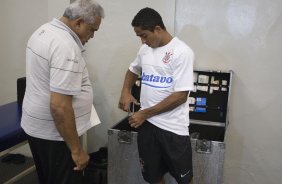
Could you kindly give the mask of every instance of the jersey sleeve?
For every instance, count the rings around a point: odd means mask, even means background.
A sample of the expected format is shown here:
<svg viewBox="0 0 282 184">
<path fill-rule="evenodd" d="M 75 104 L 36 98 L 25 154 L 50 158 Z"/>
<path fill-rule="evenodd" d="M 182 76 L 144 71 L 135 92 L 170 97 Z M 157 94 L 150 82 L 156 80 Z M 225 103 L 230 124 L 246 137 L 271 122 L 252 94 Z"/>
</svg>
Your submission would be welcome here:
<svg viewBox="0 0 282 184">
<path fill-rule="evenodd" d="M 137 56 L 134 61 L 130 64 L 129 69 L 129 70 L 137 75 L 140 75 L 142 70 L 142 66 L 141 59 L 140 59 L 142 55 L 143 54 L 144 54 L 146 46 L 144 43 L 139 50 L 137 54 Z"/>
<path fill-rule="evenodd" d="M 193 68 L 194 58 L 194 54 L 192 50 L 191 50 L 188 49 L 183 52 L 179 54 L 179 55 L 175 60 L 175 62 L 173 66 L 174 90 L 175 91 L 189 91 L 193 90 L 194 86 L 193 81 Z"/>
</svg>

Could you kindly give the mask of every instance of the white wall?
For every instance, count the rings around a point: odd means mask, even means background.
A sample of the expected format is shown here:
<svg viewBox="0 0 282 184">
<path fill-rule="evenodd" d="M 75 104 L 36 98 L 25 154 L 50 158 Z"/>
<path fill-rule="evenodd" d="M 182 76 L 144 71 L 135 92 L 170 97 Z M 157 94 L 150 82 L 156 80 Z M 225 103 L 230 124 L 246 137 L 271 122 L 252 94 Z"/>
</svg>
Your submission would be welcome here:
<svg viewBox="0 0 282 184">
<path fill-rule="evenodd" d="M 282 78 L 279 74 L 282 67 L 281 59 L 282 27 L 281 11 L 282 7 L 280 0 L 196 0 L 177 0 L 176 15 L 174 17 L 174 1 L 166 0 L 157 0 L 153 1 L 145 0 L 136 1 L 126 0 L 122 1 L 100 0 L 106 11 L 106 17 L 101 24 L 101 28 L 95 35 L 94 39 L 88 43 L 86 57 L 95 95 L 94 104 L 103 123 L 89 132 L 89 151 L 93 151 L 107 142 L 107 130 L 119 120 L 126 115 L 117 108 L 117 104 L 124 75 L 129 63 L 133 60 L 140 45 L 140 41 L 135 35 L 130 25 L 132 19 L 139 9 L 148 5 L 160 11 L 169 30 L 173 33 L 175 17 L 175 34 L 189 44 L 195 51 L 197 58 L 195 66 L 200 69 L 219 69 L 223 70 L 232 69 L 234 73 L 233 86 L 230 107 L 230 125 L 227 131 L 226 141 L 225 184 L 280 183 L 282 179 L 281 171 L 282 167 L 282 161 L 281 157 L 282 147 L 280 141 L 282 137 L 280 131 L 282 127 L 281 121 L 282 117 L 280 111 L 282 104 Z M 0 71 L 0 105 L 16 100 L 16 79 L 25 75 L 25 46 L 29 37 L 37 27 L 55 17 L 61 16 L 68 0 L 24 0 L 2 0 L 0 8 L 0 20 L 1 24 L 0 45 L 1 64 Z"/>
<path fill-rule="evenodd" d="M 16 82 L 17 78 L 25 76 L 25 50 L 27 41 L 32 32 L 40 25 L 47 20 L 47 1 L 41 0 L 27 0 L 23 1 L 17 0 L 2 0 L 0 8 L 0 20 L 1 24 L 0 37 L 0 54 L 1 58 L 0 77 L 0 104 L 3 104 L 17 100 L 16 99 Z"/>
<path fill-rule="evenodd" d="M 61 16 L 66 6 L 70 2 L 67 0 L 62 0 L 58 1 L 54 0 L 27 0 L 23 1 L 19 0 L 1 0 L 0 13 L 1 30 L 0 39 L 0 49 L 1 62 L 0 73 L 0 104 L 5 104 L 16 100 L 16 82 L 17 78 L 25 76 L 25 50 L 27 42 L 30 36 L 39 26 L 55 17 Z"/>
<path fill-rule="evenodd" d="M 196 68 L 204 69 L 225 70 L 233 69 L 234 74 L 230 107 L 230 125 L 228 128 L 226 136 L 226 152 L 224 180 L 224 184 L 261 184 L 265 183 L 274 184 L 281 183 L 282 179 L 281 171 L 282 167 L 282 143 L 281 145 L 282 136 L 281 132 L 282 128 L 282 116 L 281 112 L 282 106 L 282 79 L 281 74 L 282 64 L 281 60 L 282 56 L 281 48 L 282 44 L 282 18 L 281 16 L 282 4 L 281 0 L 204 0 L 188 0 L 184 1 L 180 0 L 176 0 L 176 35 L 183 39 L 194 49 L 197 59 L 195 65 Z"/>
<path fill-rule="evenodd" d="M 54 18 L 60 18 L 63 14 L 66 7 L 70 2 L 70 0 L 48 0 L 47 3 L 48 1 L 48 6 L 46 7 L 48 11 L 48 21 L 50 21 Z"/>
</svg>

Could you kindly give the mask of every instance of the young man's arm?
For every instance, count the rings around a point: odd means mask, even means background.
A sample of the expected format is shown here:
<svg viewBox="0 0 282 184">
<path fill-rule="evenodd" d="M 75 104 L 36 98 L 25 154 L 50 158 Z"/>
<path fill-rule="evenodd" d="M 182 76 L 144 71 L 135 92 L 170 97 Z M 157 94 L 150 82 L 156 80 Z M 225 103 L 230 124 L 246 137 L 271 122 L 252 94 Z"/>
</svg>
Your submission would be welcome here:
<svg viewBox="0 0 282 184">
<path fill-rule="evenodd" d="M 125 111 L 128 111 L 129 109 L 129 104 L 132 102 L 137 103 L 137 100 L 132 96 L 131 91 L 132 88 L 139 76 L 129 70 L 126 73 L 123 86 L 121 93 L 121 94 L 119 102 L 119 108 Z"/>
<path fill-rule="evenodd" d="M 84 169 L 87 165 L 89 160 L 89 156 L 83 149 L 80 142 L 78 134 L 76 128 L 74 112 L 72 105 L 72 96 L 62 94 L 53 92 L 51 92 L 50 106 L 52 115 L 54 119 L 56 127 L 60 134 L 63 138 L 69 148 L 71 152 L 72 158 L 76 165 L 75 170 L 80 170 Z"/>
</svg>

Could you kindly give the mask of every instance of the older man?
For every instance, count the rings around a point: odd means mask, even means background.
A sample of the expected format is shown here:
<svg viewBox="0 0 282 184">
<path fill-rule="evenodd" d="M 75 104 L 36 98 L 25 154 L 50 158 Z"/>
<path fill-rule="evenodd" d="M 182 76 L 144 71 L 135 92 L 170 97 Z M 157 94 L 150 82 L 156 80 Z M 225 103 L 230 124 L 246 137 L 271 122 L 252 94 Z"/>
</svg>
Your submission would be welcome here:
<svg viewBox="0 0 282 184">
<path fill-rule="evenodd" d="M 93 94 L 85 61 L 83 57 L 84 47 L 88 40 L 94 37 L 94 32 L 98 30 L 101 23 L 101 19 L 104 18 L 104 10 L 98 3 L 92 0 L 77 0 L 67 7 L 62 17 L 58 19 L 54 19 L 50 22 L 43 25 L 33 33 L 28 42 L 26 52 L 26 72 L 27 84 L 26 91 L 23 103 L 23 112 L 21 126 L 28 135 L 28 139 L 35 163 L 40 184 L 78 184 L 82 182 L 83 170 L 88 163 L 89 157 L 87 153 L 82 147 L 79 137 L 91 127 L 90 120 L 90 115 L 93 98 Z"/>
</svg>

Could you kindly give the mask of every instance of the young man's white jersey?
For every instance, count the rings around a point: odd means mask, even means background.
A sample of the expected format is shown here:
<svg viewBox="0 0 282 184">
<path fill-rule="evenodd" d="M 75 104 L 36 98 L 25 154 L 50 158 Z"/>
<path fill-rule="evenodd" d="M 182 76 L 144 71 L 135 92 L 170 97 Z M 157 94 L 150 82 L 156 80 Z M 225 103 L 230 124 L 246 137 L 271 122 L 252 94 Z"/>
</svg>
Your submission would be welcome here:
<svg viewBox="0 0 282 184">
<path fill-rule="evenodd" d="M 157 104 L 174 92 L 181 91 L 189 91 L 193 90 L 193 72 L 194 52 L 183 42 L 175 37 L 167 45 L 156 48 L 152 48 L 144 44 L 140 49 L 136 58 L 131 64 L 129 68 L 130 71 L 136 74 L 141 75 L 142 85 L 140 99 L 141 105 L 141 109 L 145 109 L 153 106 Z M 189 135 L 188 127 L 189 125 L 189 105 L 187 100 L 187 102 L 170 111 L 149 118 L 148 121 L 160 128 L 180 135 Z"/>
</svg>

